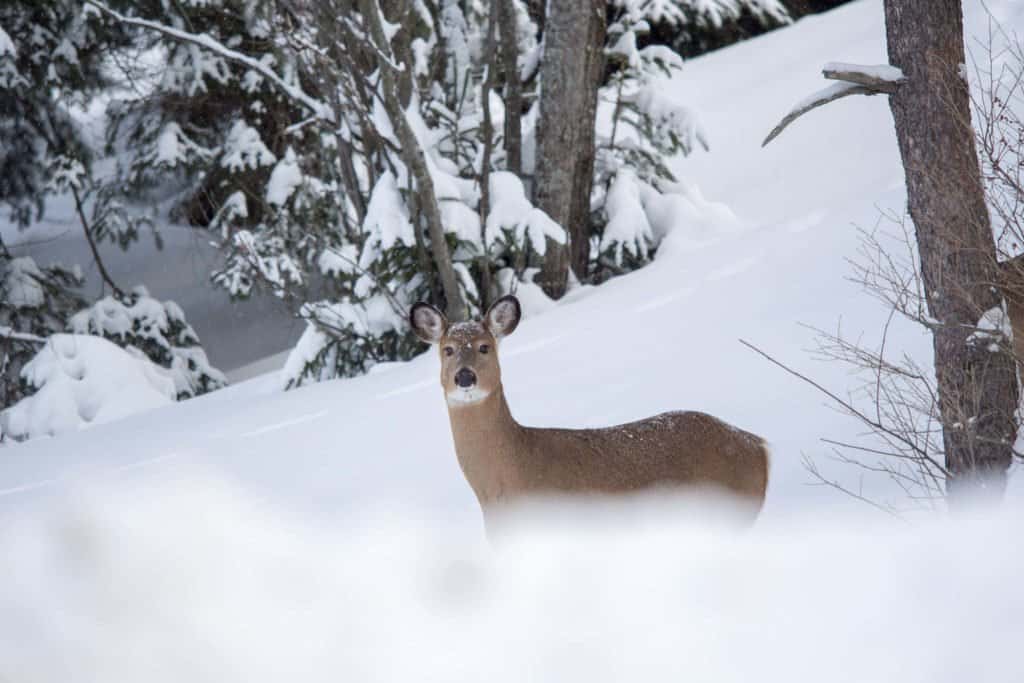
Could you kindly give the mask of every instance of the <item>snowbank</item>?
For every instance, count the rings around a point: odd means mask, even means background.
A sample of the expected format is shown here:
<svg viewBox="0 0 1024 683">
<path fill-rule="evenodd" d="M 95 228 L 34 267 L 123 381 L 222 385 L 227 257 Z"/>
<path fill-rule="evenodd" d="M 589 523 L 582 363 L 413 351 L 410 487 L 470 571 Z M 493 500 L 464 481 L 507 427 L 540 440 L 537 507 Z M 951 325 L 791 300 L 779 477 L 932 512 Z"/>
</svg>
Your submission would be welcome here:
<svg viewBox="0 0 1024 683">
<path fill-rule="evenodd" d="M 491 548 L 468 541 L 457 529 L 432 527 L 400 514 L 374 526 L 357 525 L 330 534 L 287 521 L 274 511 L 209 482 L 181 478 L 173 487 L 132 486 L 133 493 L 95 491 L 0 527 L 0 679 L 37 682 L 114 681 L 251 683 L 284 680 L 319 681 L 574 682 L 687 680 L 729 682 L 854 681 L 1012 681 L 1020 674 L 1019 636 L 1024 628 L 1024 592 L 1018 589 L 1024 549 L 1019 541 L 1020 508 L 973 520 L 857 525 L 808 521 L 739 533 L 686 523 L 700 502 L 641 501 L 617 508 L 549 509 L 525 519 Z"/>
<path fill-rule="evenodd" d="M 174 402 L 176 395 L 175 382 L 169 371 L 154 364 L 140 353 L 133 355 L 104 338 L 81 334 L 56 334 L 51 336 L 36 355 L 22 370 L 21 377 L 39 390 L 0 413 L 0 426 L 5 434 L 21 439 L 55 435 L 87 426 L 115 420 Z"/>
</svg>

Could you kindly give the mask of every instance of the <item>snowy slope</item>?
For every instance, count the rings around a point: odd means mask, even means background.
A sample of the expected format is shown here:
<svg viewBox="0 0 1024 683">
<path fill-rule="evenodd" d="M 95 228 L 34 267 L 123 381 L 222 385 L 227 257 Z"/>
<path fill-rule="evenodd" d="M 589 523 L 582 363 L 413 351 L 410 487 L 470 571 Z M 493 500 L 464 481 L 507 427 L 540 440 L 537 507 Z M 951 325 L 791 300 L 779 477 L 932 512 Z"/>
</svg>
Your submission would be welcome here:
<svg viewBox="0 0 1024 683">
<path fill-rule="evenodd" d="M 860 219 L 856 211 L 882 199 L 887 190 L 902 188 L 903 176 L 888 101 L 883 97 L 851 97 L 803 116 L 764 149 L 760 145 L 767 134 L 796 103 L 830 83 L 821 76 L 821 69 L 829 60 L 872 65 L 887 62 L 883 14 L 879 3 L 856 3 L 804 19 L 791 29 L 774 32 L 690 63 L 678 93 L 699 112 L 712 143 L 711 154 L 693 156 L 676 165 L 680 172 L 696 181 L 708 196 L 725 202 L 742 218 L 757 226 L 793 222 L 849 233 L 849 221 Z M 982 29 L 982 13 L 975 7 L 968 18 L 967 31 Z"/>
<path fill-rule="evenodd" d="M 362 376 L 279 393 L 275 376 L 263 376 L 207 396 L 66 436 L 5 448 L 0 477 L 0 663 L 0 678 L 56 681 L 86 670 L 85 679 L 261 680 L 299 673 L 308 678 L 402 680 L 619 680 L 685 673 L 698 680 L 1011 680 L 1020 663 L 1009 638 L 1022 628 L 1017 503 L 985 522 L 895 524 L 827 489 L 810 487 L 799 458 L 828 454 L 819 438 L 854 438 L 862 429 L 824 404 L 823 397 L 739 344 L 743 337 L 842 394 L 852 383 L 844 368 L 812 360 L 809 325 L 877 338 L 887 313 L 845 279 L 857 244 L 853 225 L 874 226 L 881 207 L 899 210 L 905 199 L 888 105 L 883 98 L 851 98 L 805 116 L 763 151 L 759 142 L 791 105 L 823 85 L 819 68 L 828 61 L 885 62 L 881 3 L 865 0 L 686 64 L 676 95 L 701 113 L 713 150 L 678 162 L 678 171 L 740 219 L 731 230 L 714 221 L 671 235 L 652 266 L 596 288 L 580 289 L 547 313 L 533 310 L 500 350 L 506 390 L 515 417 L 532 425 L 598 426 L 674 409 L 701 409 L 768 438 L 773 448 L 772 477 L 763 519 L 751 533 L 716 535 L 686 527 L 674 509 L 646 503 L 603 528 L 598 510 L 563 511 L 535 520 L 492 554 L 479 545 L 479 510 L 456 464 L 433 353 Z M 915 328 L 897 327 L 889 342 L 927 362 L 931 340 Z M 1008 1 L 992 5 L 1022 29 L 1024 10 Z M 101 494 L 70 495 L 81 478 L 102 484 Z M 855 487 L 860 473 L 837 466 L 830 473 Z M 981 9 L 969 9 L 968 32 L 983 26 Z M 870 494 L 889 495 L 883 482 L 866 481 Z"/>
</svg>

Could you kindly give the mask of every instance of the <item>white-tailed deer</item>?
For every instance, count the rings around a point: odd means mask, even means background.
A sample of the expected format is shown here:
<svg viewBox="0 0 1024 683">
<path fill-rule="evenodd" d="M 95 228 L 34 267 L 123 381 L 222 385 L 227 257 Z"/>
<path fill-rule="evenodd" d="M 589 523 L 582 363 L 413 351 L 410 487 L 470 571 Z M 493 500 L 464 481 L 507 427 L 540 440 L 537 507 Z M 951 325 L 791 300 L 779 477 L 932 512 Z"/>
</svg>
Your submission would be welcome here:
<svg viewBox="0 0 1024 683">
<path fill-rule="evenodd" d="M 426 303 L 417 303 L 409 312 L 412 328 L 422 340 L 439 346 L 442 385 L 445 392 L 456 453 L 462 470 L 486 514 L 492 506 L 530 494 L 584 493 L 600 494 L 632 492 L 655 487 L 707 487 L 733 494 L 749 505 L 755 516 L 763 503 L 768 479 L 768 452 L 763 439 L 701 412 L 670 412 L 628 424 L 598 429 L 551 429 L 520 426 L 512 416 L 504 395 L 498 356 L 498 341 L 515 331 L 522 313 L 516 297 L 506 295 L 491 306 L 481 322 L 449 323 L 442 313 Z"/>
</svg>

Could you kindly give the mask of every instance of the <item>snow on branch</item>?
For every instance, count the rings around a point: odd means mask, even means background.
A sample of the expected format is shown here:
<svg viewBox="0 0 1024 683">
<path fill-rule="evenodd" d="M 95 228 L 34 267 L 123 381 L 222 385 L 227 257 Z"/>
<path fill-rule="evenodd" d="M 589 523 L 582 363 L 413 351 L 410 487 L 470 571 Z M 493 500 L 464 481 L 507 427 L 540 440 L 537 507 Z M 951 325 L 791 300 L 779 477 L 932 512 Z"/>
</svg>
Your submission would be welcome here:
<svg viewBox="0 0 1024 683">
<path fill-rule="evenodd" d="M 287 82 L 265 64 L 244 54 L 227 47 L 207 34 L 196 34 L 181 30 L 156 22 L 124 15 L 95 0 L 87 0 L 87 4 L 121 23 L 148 29 L 161 33 L 176 40 L 193 44 L 213 52 L 230 61 L 255 71 L 270 81 L 288 97 L 310 109 L 315 117 L 332 124 L 336 123 L 336 117 L 331 107 L 305 93 L 301 88 Z"/>
<path fill-rule="evenodd" d="M 371 36 L 367 36 L 360 26 L 350 17 L 342 17 L 342 22 L 350 32 L 364 47 L 368 47 L 376 56 L 382 65 L 397 73 L 403 73 L 405 69 L 404 64 L 396 63 L 392 57 L 377 46 Z M 376 9 L 385 36 L 389 45 L 396 25 L 388 23 L 381 13 L 378 5 Z"/>
<path fill-rule="evenodd" d="M 815 108 L 849 95 L 859 94 L 872 95 L 878 93 L 868 87 L 846 82 L 841 82 L 829 86 L 811 95 L 796 105 L 792 109 L 769 134 L 762 143 L 762 148 L 777 137 L 786 127 L 800 116 Z"/>
<path fill-rule="evenodd" d="M 891 94 L 895 93 L 896 89 L 905 79 L 903 72 L 897 67 L 888 64 L 878 65 L 861 65 L 833 62 L 825 64 L 823 71 L 824 78 L 858 84 L 876 91 Z"/>
<path fill-rule="evenodd" d="M 34 344 L 46 344 L 46 339 L 40 336 L 28 333 L 18 331 L 6 326 L 0 326 L 0 339 Z"/>
<path fill-rule="evenodd" d="M 815 108 L 849 95 L 861 94 L 866 95 L 893 94 L 905 78 L 900 68 L 889 65 L 861 65 L 831 62 L 826 64 L 822 72 L 825 78 L 840 81 L 825 88 L 806 98 L 793 107 L 773 129 L 762 143 L 762 148 L 772 141 L 791 123 L 799 117 Z"/>
</svg>

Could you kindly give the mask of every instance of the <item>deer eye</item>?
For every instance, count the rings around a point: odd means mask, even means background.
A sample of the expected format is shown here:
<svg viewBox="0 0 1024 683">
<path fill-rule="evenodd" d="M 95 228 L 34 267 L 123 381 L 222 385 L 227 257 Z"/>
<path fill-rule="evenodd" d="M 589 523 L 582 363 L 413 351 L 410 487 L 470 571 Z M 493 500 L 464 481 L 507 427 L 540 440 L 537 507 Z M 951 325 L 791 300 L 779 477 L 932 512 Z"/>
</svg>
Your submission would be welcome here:
<svg viewBox="0 0 1024 683">
<path fill-rule="evenodd" d="M 444 355 L 449 357 L 453 355 L 455 351 L 453 347 L 451 346 L 444 346 L 443 351 Z"/>
<path fill-rule="evenodd" d="M 482 354 L 487 354 L 490 350 L 490 346 L 487 344 L 482 344 L 479 348 L 479 352 Z"/>
</svg>

